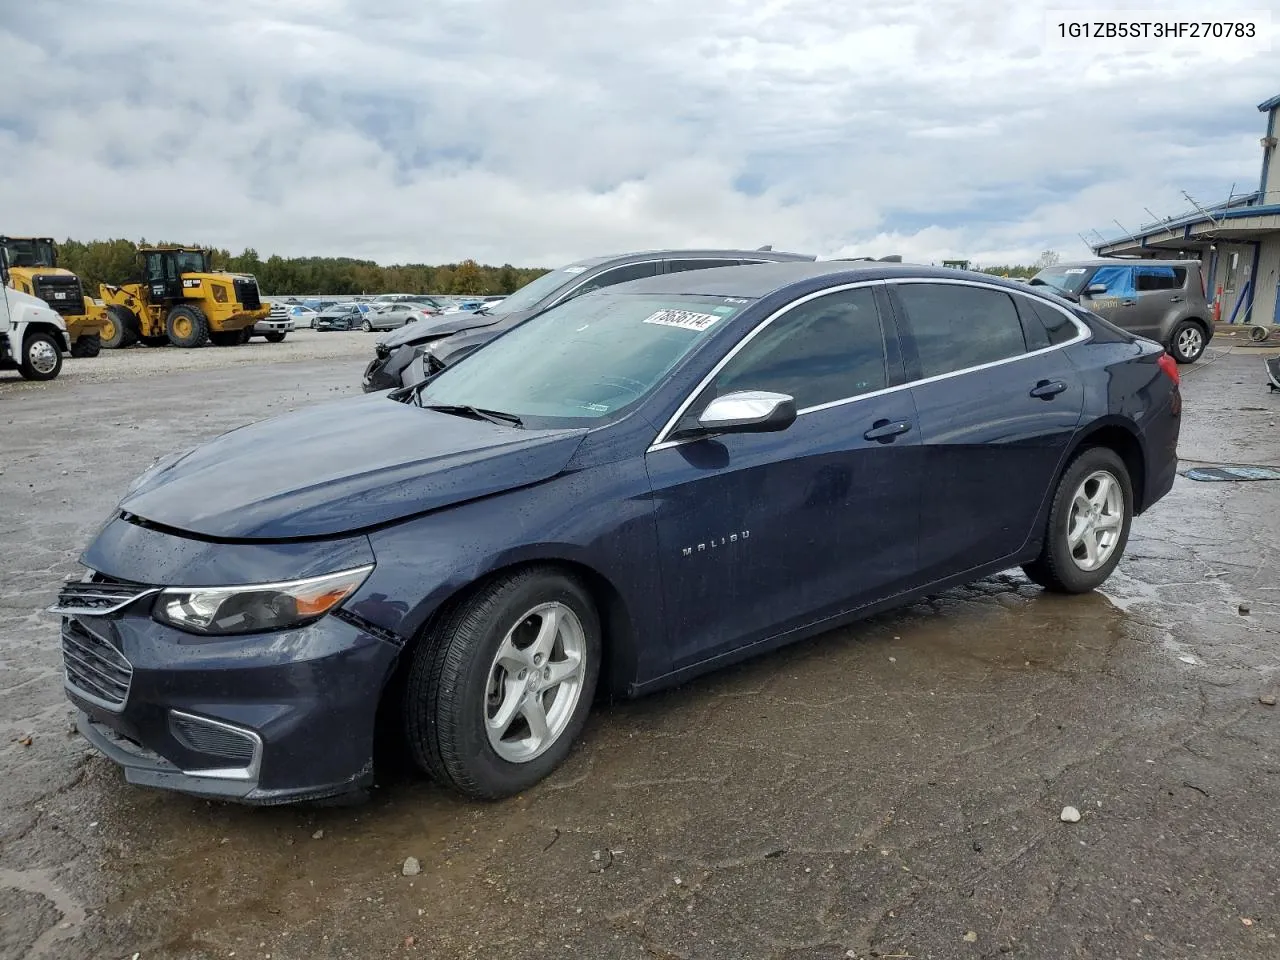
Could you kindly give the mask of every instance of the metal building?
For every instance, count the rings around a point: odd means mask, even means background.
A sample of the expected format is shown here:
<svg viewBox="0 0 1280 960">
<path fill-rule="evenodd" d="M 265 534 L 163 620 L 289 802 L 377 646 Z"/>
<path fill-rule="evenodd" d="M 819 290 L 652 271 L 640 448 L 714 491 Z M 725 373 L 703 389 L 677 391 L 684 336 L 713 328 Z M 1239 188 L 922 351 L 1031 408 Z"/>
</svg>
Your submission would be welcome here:
<svg viewBox="0 0 1280 960">
<path fill-rule="evenodd" d="M 1265 324 L 1280 323 L 1280 151 L 1276 150 L 1280 129 L 1280 96 L 1276 96 L 1257 107 L 1267 118 L 1262 144 L 1262 170 L 1259 190 L 1215 206 L 1197 208 L 1194 212 L 1143 227 L 1138 233 L 1094 246 L 1095 254 L 1103 256 L 1170 258 L 1182 256 L 1201 260 L 1215 317 L 1227 322 Z"/>
</svg>

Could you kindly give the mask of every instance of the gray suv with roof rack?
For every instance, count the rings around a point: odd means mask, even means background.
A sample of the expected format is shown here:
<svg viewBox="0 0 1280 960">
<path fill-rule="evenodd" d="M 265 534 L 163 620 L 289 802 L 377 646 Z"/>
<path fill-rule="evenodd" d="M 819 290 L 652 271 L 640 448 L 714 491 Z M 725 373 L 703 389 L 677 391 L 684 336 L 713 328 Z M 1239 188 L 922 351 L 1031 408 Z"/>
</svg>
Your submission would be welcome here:
<svg viewBox="0 0 1280 960">
<path fill-rule="evenodd" d="M 1198 260 L 1102 259 L 1056 264 L 1041 270 L 1030 281 L 1030 285 L 1044 285 L 1127 331 L 1162 344 L 1178 363 L 1192 363 L 1200 357 L 1214 333 Z"/>
<path fill-rule="evenodd" d="M 365 368 L 362 384 L 365 393 L 408 386 L 449 365 L 522 322 L 585 293 L 619 283 L 683 271 L 774 262 L 815 261 L 814 255 L 777 252 L 763 248 L 755 250 L 658 250 L 584 259 L 540 276 L 501 301 L 474 311 L 456 313 L 409 324 L 378 340 L 373 360 Z"/>
</svg>

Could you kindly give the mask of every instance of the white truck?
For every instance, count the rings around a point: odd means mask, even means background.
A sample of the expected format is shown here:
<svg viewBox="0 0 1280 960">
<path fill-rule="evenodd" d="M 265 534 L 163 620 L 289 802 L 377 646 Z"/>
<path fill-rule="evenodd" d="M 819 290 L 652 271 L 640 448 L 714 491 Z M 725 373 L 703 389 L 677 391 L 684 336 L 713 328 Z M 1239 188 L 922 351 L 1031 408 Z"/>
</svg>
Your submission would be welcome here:
<svg viewBox="0 0 1280 960">
<path fill-rule="evenodd" d="M 8 287 L 8 269 L 3 250 L 0 248 L 0 369 L 17 369 L 24 379 L 42 381 L 55 379 L 61 371 L 64 353 L 70 353 L 71 345 L 68 330 L 62 317 L 42 300 Z"/>
</svg>

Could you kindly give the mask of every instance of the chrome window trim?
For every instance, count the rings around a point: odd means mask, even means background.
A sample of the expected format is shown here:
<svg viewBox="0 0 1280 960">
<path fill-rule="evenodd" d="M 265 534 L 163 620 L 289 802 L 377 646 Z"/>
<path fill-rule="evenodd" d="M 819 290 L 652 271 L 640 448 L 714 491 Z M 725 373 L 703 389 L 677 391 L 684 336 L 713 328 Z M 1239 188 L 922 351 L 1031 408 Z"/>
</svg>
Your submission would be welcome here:
<svg viewBox="0 0 1280 960">
<path fill-rule="evenodd" d="M 178 710 L 170 709 L 170 715 L 215 727 L 249 739 L 253 744 L 253 757 L 246 767 L 230 768 L 180 770 L 185 776 L 253 782 L 257 780 L 260 770 L 263 748 L 263 742 L 261 736 L 253 730 L 203 716 Z"/>
<path fill-rule="evenodd" d="M 1062 343 L 962 369 L 919 379 L 797 410 L 797 417 L 816 412 L 987 369 L 1063 349 L 1091 339 L 1092 334 L 1088 327 L 1070 311 L 1059 305 L 998 284 L 965 279 L 925 277 L 902 277 L 852 282 L 820 290 L 787 304 L 764 319 L 737 344 L 694 388 L 664 425 L 646 451 L 647 454 L 697 441 L 700 437 L 672 441 L 666 438 L 694 401 L 716 376 L 746 344 L 777 319 L 793 309 L 816 298 L 852 289 L 879 285 L 924 283 L 969 286 L 1033 300 L 1061 312 L 1077 329 L 1076 337 Z"/>
</svg>

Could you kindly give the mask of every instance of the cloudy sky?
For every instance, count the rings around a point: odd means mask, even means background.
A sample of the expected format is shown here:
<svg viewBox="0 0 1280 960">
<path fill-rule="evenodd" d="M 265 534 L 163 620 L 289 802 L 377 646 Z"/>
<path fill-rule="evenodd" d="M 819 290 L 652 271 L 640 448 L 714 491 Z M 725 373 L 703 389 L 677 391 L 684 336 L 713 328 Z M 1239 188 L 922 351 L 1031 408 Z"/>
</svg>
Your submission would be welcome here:
<svg viewBox="0 0 1280 960">
<path fill-rule="evenodd" d="M 1044 6 L 1031 2 L 900 0 L 578 0 L 47 0 L 0 0 L 0 66 L 9 94 L 0 100 L 0 232 L 77 238 L 144 237 L 292 255 L 353 255 L 387 263 L 459 260 L 553 266 L 587 255 L 664 246 L 765 244 L 826 256 L 903 254 L 910 258 L 1029 262 L 1046 246 L 1073 257 L 1087 253 L 1077 233 L 1128 226 L 1188 208 L 1183 189 L 1204 204 L 1257 186 L 1263 118 L 1255 105 L 1280 92 L 1280 8 L 1276 0 L 1216 1 L 1219 11 L 1272 9 L 1272 52 L 1243 44 L 1137 50 L 1047 44 Z M 1147 3 L 1201 18 L 1208 5 Z"/>
</svg>

